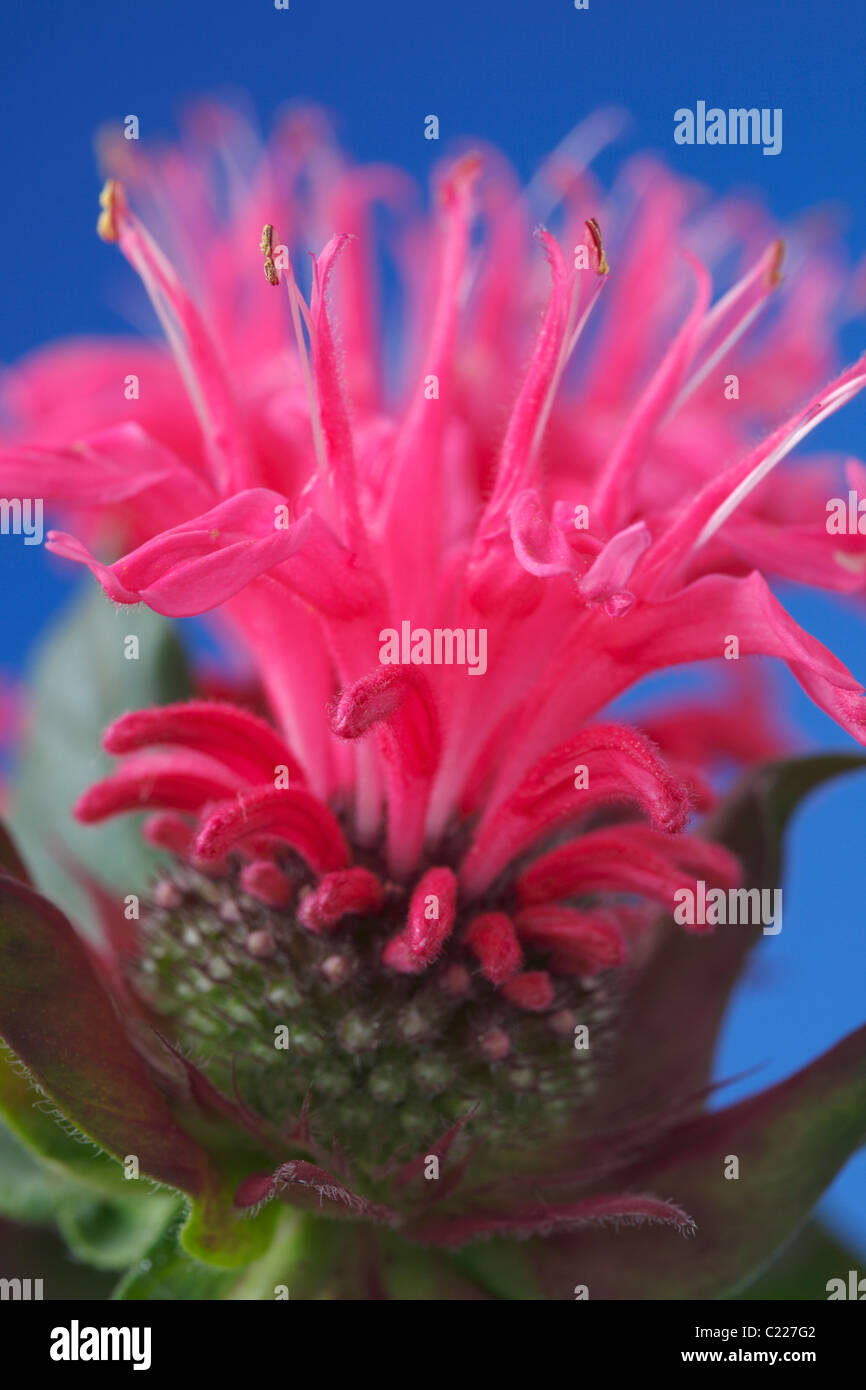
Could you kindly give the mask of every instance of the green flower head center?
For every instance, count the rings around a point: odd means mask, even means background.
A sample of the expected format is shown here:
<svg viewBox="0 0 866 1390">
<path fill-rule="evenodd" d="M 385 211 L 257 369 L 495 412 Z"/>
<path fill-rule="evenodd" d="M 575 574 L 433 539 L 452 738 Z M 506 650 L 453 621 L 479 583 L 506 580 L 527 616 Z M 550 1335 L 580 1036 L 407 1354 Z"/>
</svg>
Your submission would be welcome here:
<svg viewBox="0 0 866 1390">
<path fill-rule="evenodd" d="M 550 1008 L 538 1013 L 516 1007 L 483 977 L 455 931 L 436 962 L 420 975 L 399 974 L 382 964 L 382 948 L 404 919 L 407 891 L 390 887 L 385 903 L 373 914 L 345 918 L 337 932 L 312 932 L 297 919 L 297 904 L 274 909 L 241 890 L 235 869 L 218 879 L 181 867 L 159 883 L 141 919 L 141 953 L 132 973 L 134 987 L 177 1044 L 197 1062 L 220 1092 L 239 1097 L 280 1132 L 289 1132 L 307 1102 L 310 1126 L 320 1144 L 338 1143 L 356 1167 L 373 1174 L 398 1153 L 434 1143 L 458 1119 L 472 1114 L 465 1131 L 505 1149 L 529 1145 L 562 1128 L 594 1089 L 615 1008 L 610 982 L 559 978 Z"/>
</svg>

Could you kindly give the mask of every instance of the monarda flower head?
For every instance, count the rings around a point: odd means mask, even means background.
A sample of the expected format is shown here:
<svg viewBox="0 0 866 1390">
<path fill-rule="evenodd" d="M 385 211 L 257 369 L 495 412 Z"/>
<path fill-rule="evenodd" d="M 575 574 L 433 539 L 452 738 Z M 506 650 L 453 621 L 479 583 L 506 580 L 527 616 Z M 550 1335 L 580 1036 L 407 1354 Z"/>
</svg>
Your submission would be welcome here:
<svg viewBox="0 0 866 1390">
<path fill-rule="evenodd" d="M 0 456 L 2 491 L 46 498 L 67 520 L 48 548 L 88 567 L 114 605 L 144 605 L 170 619 L 210 614 L 256 674 L 235 700 L 200 687 L 185 701 L 124 712 L 104 733 L 117 770 L 82 793 L 76 815 L 88 824 L 136 812 L 165 866 L 131 921 L 120 881 L 95 893 L 103 935 L 82 935 L 32 887 L 10 841 L 2 880 L 0 1031 L 26 1074 L 67 1122 L 105 1152 L 91 1163 L 111 1201 L 133 1200 L 117 1159 L 171 1192 L 153 1256 L 126 1278 L 128 1296 L 272 1296 L 275 1283 L 298 1297 L 702 1297 L 731 1292 L 777 1249 L 863 1135 L 866 1038 L 861 1031 L 781 1086 L 725 1110 L 707 1109 L 714 1042 L 729 991 L 767 922 L 755 905 L 779 882 L 779 834 L 799 795 L 857 757 L 786 762 L 773 704 L 745 657 L 773 655 L 856 742 L 866 739 L 864 691 L 838 659 L 795 623 L 768 587 L 767 575 L 859 594 L 866 570 L 862 539 L 827 533 L 825 503 L 839 487 L 833 459 L 777 467 L 801 440 L 866 384 L 863 360 L 832 380 L 827 306 L 841 286 L 834 262 L 803 235 L 793 241 L 790 285 L 781 284 L 782 244 L 760 209 L 733 201 L 710 204 L 659 165 L 638 159 L 605 196 L 567 144 L 543 167 L 526 198 L 495 151 L 472 151 L 439 168 L 428 214 L 401 173 L 348 164 L 317 112 L 289 116 L 259 156 L 235 115 L 203 106 L 180 149 L 114 152 L 98 228 L 140 275 L 168 344 L 113 340 L 50 348 L 6 374 L 5 394 L 14 422 Z M 728 658 L 720 694 L 653 706 L 627 723 L 611 704 L 652 672 Z M 82 1178 L 82 1158 L 36 1124 L 27 1086 L 11 1071 L 3 1106 L 18 1134 Z M 719 773 L 746 773 L 734 799 L 719 805 Z"/>
</svg>

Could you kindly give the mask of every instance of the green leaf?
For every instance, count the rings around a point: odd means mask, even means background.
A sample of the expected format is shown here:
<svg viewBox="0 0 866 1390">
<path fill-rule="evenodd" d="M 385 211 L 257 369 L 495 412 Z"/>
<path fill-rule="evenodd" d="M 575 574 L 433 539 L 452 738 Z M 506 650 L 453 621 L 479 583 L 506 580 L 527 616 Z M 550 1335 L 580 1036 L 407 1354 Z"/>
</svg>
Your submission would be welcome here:
<svg viewBox="0 0 866 1390">
<path fill-rule="evenodd" d="M 167 1228 L 142 1259 L 127 1272 L 115 1289 L 112 1298 L 122 1301 L 207 1301 L 220 1299 L 236 1278 L 236 1272 L 223 1270 L 201 1264 L 186 1253 L 178 1243 L 177 1222 Z"/>
<path fill-rule="evenodd" d="M 282 1236 L 257 1260 L 241 1268 L 220 1268 L 198 1261 L 182 1244 L 177 1224 L 167 1229 L 136 1267 L 131 1269 L 115 1290 L 113 1297 L 121 1301 L 255 1299 L 273 1299 L 275 1284 L 287 1283 L 286 1270 L 291 1264 L 295 1249 L 292 1233 L 297 1217 L 274 1206 Z"/>
<path fill-rule="evenodd" d="M 761 926 L 739 925 L 696 936 L 670 921 L 663 924 L 655 952 L 632 984 L 622 1006 L 627 1025 L 597 1114 L 610 1123 L 667 1109 L 676 1101 L 696 1094 L 710 1083 L 712 1064 L 720 1026 L 749 952 L 761 938 Z M 819 756 L 769 763 L 750 773 L 704 827 L 702 834 L 736 852 L 743 865 L 743 886 L 750 888 L 776 888 L 781 884 L 783 836 L 791 816 L 807 794 L 833 777 L 866 767 L 862 754 Z"/>
<path fill-rule="evenodd" d="M 27 883 L 31 882 L 28 871 L 23 860 L 19 854 L 15 843 L 4 826 L 0 822 L 0 870 L 21 881 Z"/>
<path fill-rule="evenodd" d="M 826 1283 L 833 1278 L 847 1278 L 848 1271 L 862 1267 L 862 1257 L 849 1249 L 818 1221 L 811 1221 L 782 1250 L 765 1271 L 734 1297 L 739 1300 L 796 1301 L 826 1297 Z"/>
<path fill-rule="evenodd" d="M 480 1282 L 453 1257 L 412 1244 L 391 1233 L 377 1230 L 362 1222 L 338 1221 L 273 1203 L 276 1222 L 270 1244 L 256 1259 L 237 1269 L 219 1269 L 196 1260 L 183 1245 L 177 1230 L 167 1230 L 136 1268 L 130 1270 L 114 1292 L 115 1300 L 194 1300 L 273 1301 L 279 1290 L 286 1289 L 290 1300 L 361 1300 L 384 1297 L 404 1301 L 427 1300 L 483 1300 L 492 1296 L 484 1280 Z"/>
<path fill-rule="evenodd" d="M 102 1300 L 110 1297 L 114 1276 L 82 1265 L 72 1259 L 55 1231 L 49 1228 L 14 1224 L 0 1217 L 0 1278 L 40 1278 L 43 1282 L 43 1296 L 45 1300 L 60 1301 Z M 11 1325 L 10 1308 L 7 1312 L 7 1325 Z"/>
<path fill-rule="evenodd" d="M 52 1220 L 62 1199 L 76 1190 L 75 1184 L 62 1178 L 55 1172 L 37 1162 L 19 1140 L 4 1126 L 0 1124 L 0 1214 L 26 1223 L 44 1223 Z"/>
<path fill-rule="evenodd" d="M 279 1205 L 273 1201 L 255 1214 L 235 1208 L 233 1198 L 241 1179 L 249 1173 L 251 1164 L 245 1159 L 232 1161 L 230 1157 L 223 1155 L 213 1163 L 219 1174 L 218 1181 L 209 1186 L 193 1203 L 191 1212 L 181 1234 L 181 1242 L 187 1253 L 205 1263 L 222 1268 L 242 1267 L 262 1256 L 270 1247 L 279 1216 Z"/>
<path fill-rule="evenodd" d="M 53 1106 L 20 1070 L 20 1066 L 11 1054 L 0 1055 L 0 1112 L 10 1133 L 27 1152 L 37 1156 L 39 1162 L 55 1180 L 60 1179 L 58 1191 L 63 1192 L 67 1183 L 80 1184 L 85 1188 L 112 1195 L 124 1195 L 125 1181 L 120 1163 L 108 1154 L 99 1151 L 63 1126 Z"/>
<path fill-rule="evenodd" d="M 49 632 L 36 655 L 30 694 L 30 727 L 11 787 L 10 825 L 38 887 L 85 929 L 92 912 L 85 893 L 60 858 L 80 862 L 102 885 L 122 894 L 143 892 L 158 858 L 142 841 L 136 821 L 128 817 L 117 818 L 98 826 L 81 826 L 73 820 L 70 808 L 88 786 L 111 771 L 114 763 L 100 748 L 104 728 L 126 710 L 186 698 L 190 689 L 182 650 L 170 622 L 145 608 L 117 608 L 97 588 L 88 586 L 66 615 Z M 125 638 L 138 637 L 139 659 L 125 657 Z"/>
<path fill-rule="evenodd" d="M 69 1194 L 61 1203 L 57 1213 L 59 1229 L 72 1253 L 86 1263 L 102 1269 L 122 1270 L 141 1260 L 168 1225 L 175 1223 L 181 1202 L 175 1195 L 151 1192 L 121 1200 Z"/>
<path fill-rule="evenodd" d="M 179 1213 L 180 1200 L 175 1194 L 154 1192 L 150 1188 L 135 1194 L 135 1182 L 121 1179 L 126 1188 L 122 1198 L 100 1194 L 36 1160 L 5 1126 L 0 1125 L 0 1214 L 28 1224 L 43 1224 L 56 1221 L 68 1247 L 77 1258 L 102 1269 L 124 1269 L 141 1258 L 170 1221 L 174 1221 Z"/>
<path fill-rule="evenodd" d="M 477 1242 L 450 1256 L 453 1264 L 496 1299 L 512 1301 L 544 1301 L 547 1296 L 528 1256 L 526 1242 L 497 1237 L 493 1239 Z"/>
<path fill-rule="evenodd" d="M 0 1034 L 49 1100 L 83 1134 L 118 1159 L 135 1154 L 142 1174 L 194 1195 L 206 1190 L 209 1179 L 207 1165 L 197 1144 L 179 1128 L 138 1053 L 134 1050 L 82 944 L 69 923 L 53 905 L 27 887 L 0 874 Z"/>
</svg>

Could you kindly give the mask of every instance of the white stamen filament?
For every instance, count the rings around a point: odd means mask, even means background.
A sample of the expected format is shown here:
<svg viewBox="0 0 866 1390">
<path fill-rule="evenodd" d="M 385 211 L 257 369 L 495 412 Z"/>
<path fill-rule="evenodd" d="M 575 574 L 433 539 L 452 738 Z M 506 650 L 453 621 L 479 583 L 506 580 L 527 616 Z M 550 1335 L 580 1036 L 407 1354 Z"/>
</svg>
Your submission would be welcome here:
<svg viewBox="0 0 866 1390">
<path fill-rule="evenodd" d="M 611 106 L 600 109 L 575 125 L 541 166 L 516 202 L 532 208 L 535 222 L 546 223 L 563 199 L 563 191 L 547 183 L 550 171 L 566 161 L 581 173 L 587 169 L 601 151 L 618 139 L 628 128 L 630 117 L 624 108 Z"/>
<path fill-rule="evenodd" d="M 185 388 L 205 437 L 218 455 L 214 460 L 216 476 L 214 480 L 221 491 L 226 490 L 227 472 L 222 451 L 217 449 L 214 438 L 214 424 L 190 359 L 185 336 L 177 321 L 167 296 L 150 270 L 145 256 L 140 253 L 134 239 L 128 245 L 129 260 L 141 279 L 173 355 Z M 149 248 L 154 257 L 164 262 L 155 243 L 149 242 Z M 163 272 L 170 276 L 170 268 L 163 263 Z M 137 231 L 136 236 L 143 238 L 145 233 Z"/>
<path fill-rule="evenodd" d="M 772 470 L 785 457 L 822 421 L 837 411 L 860 390 L 866 381 L 866 373 L 839 387 L 812 409 L 807 416 L 781 444 L 756 466 L 715 511 L 704 526 L 695 543 L 694 550 L 702 547 L 723 524 L 750 493 Z"/>
<path fill-rule="evenodd" d="M 698 368 L 684 386 L 668 411 L 668 418 L 675 414 L 727 354 L 730 349 L 749 329 L 762 310 L 767 301 L 763 299 L 755 305 L 733 329 L 714 353 L 709 357 L 704 365 Z"/>
<path fill-rule="evenodd" d="M 686 383 L 667 414 L 667 419 L 677 412 L 688 397 L 696 390 L 732 347 L 747 331 L 770 298 L 773 289 L 779 281 L 778 268 L 783 252 L 783 244 L 777 241 L 768 248 L 755 268 L 744 276 L 725 293 L 708 311 L 699 331 L 698 340 L 701 346 L 706 343 L 731 310 L 753 287 L 756 279 L 769 274 L 770 278 L 767 291 L 733 328 L 723 342 L 702 367 L 698 367 L 693 375 Z M 769 260 L 770 270 L 764 265 Z"/>
<path fill-rule="evenodd" d="M 301 319 L 302 309 L 307 326 L 312 338 L 312 323 L 305 303 L 296 284 L 292 271 L 288 270 L 284 275 L 304 383 L 309 402 L 311 429 L 315 454 L 319 471 L 323 479 L 328 479 L 328 464 L 321 421 Z"/>
<path fill-rule="evenodd" d="M 607 277 L 606 275 L 598 275 L 596 283 L 591 291 L 587 304 L 576 325 L 574 323 L 580 296 L 573 291 L 568 318 L 558 359 L 545 399 L 537 420 L 530 449 L 530 461 L 534 460 L 540 447 L 565 368 L 572 355 Z"/>
</svg>

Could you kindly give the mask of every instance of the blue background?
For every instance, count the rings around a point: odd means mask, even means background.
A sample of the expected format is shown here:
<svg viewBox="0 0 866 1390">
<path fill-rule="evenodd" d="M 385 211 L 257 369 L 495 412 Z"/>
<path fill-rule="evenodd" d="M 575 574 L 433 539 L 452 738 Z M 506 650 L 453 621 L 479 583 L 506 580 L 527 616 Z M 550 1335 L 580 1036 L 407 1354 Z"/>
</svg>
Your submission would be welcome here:
<svg viewBox="0 0 866 1390">
<path fill-rule="evenodd" d="M 697 4 L 692 0 L 590 0 L 589 11 L 574 11 L 572 0 L 367 0 L 292 0 L 289 12 L 274 10 L 272 0 L 89 0 L 86 6 L 29 1 L 3 13 L 2 180 L 6 213 L 0 241 L 4 309 L 0 355 L 6 362 L 49 339 L 76 332 L 117 332 L 126 327 L 110 308 L 115 264 L 93 234 L 99 182 L 92 154 L 92 135 L 105 121 L 137 113 L 143 136 L 170 131 L 184 97 L 234 88 L 248 92 L 263 121 L 287 99 L 308 97 L 338 113 L 343 139 L 359 158 L 397 162 L 423 178 L 451 136 L 475 135 L 501 145 L 525 176 L 579 119 L 600 105 L 622 104 L 634 120 L 615 157 L 640 147 L 656 148 L 682 172 L 724 190 L 741 185 L 757 190 L 781 219 L 819 202 L 847 208 L 847 241 L 857 258 L 866 250 L 864 190 L 866 8 L 844 0 L 739 0 Z M 864 1011 L 863 816 L 866 774 L 819 793 L 801 814 L 791 841 L 782 936 L 766 941 L 732 1011 L 719 1061 L 719 1076 L 731 1076 L 763 1062 L 761 1070 L 726 1093 L 735 1096 L 786 1075 L 862 1021 Z M 0 670 L 19 670 L 43 622 L 70 587 L 69 574 L 36 547 L 0 547 L 0 581 L 3 597 Z M 721 105 L 783 108 L 784 151 L 771 159 L 755 148 L 677 147 L 672 139 L 674 109 L 701 100 Z M 796 616 L 863 678 L 866 674 L 863 619 L 828 598 L 785 594 Z M 866 1253 L 866 1155 L 850 1163 L 825 1203 L 831 1218 Z M 845 747 L 840 732 L 784 679 L 778 696 L 816 747 Z M 866 406 L 860 399 L 821 429 L 817 442 L 866 457 Z M 862 323 L 842 339 L 847 361 L 866 347 Z M 441 117 L 440 144 L 422 139 L 427 113 Z M 615 159 L 606 153 L 599 168 L 606 175 Z"/>
</svg>

